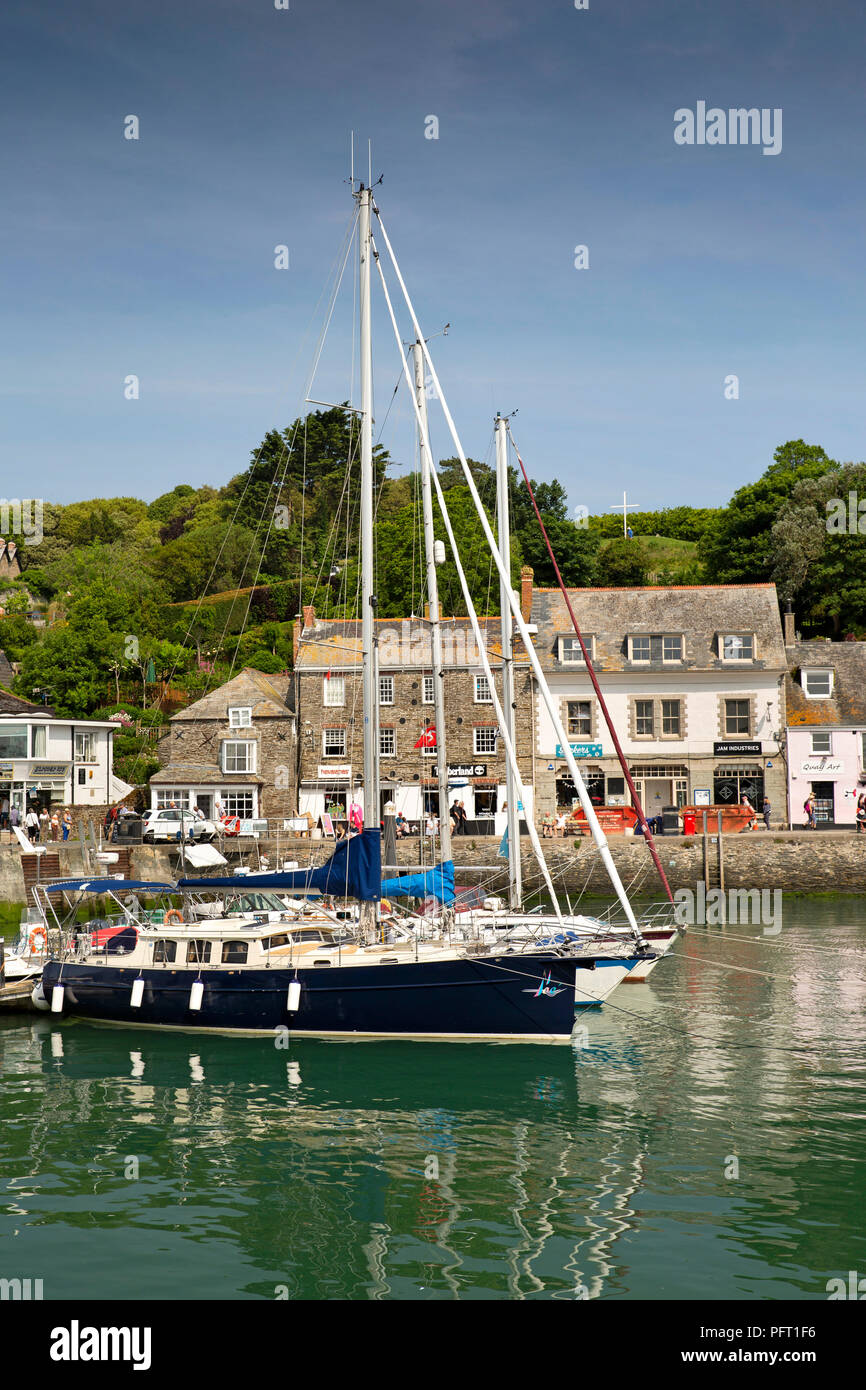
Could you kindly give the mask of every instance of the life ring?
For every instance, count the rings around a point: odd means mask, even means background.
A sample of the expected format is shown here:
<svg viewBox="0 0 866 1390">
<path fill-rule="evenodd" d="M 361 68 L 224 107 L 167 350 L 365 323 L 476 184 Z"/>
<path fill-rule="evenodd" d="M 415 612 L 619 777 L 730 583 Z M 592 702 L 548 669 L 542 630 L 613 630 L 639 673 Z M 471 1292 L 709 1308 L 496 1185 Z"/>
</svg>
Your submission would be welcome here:
<svg viewBox="0 0 866 1390">
<path fill-rule="evenodd" d="M 222 822 L 225 835 L 234 836 L 240 834 L 240 819 L 237 817 L 225 817 Z"/>
<path fill-rule="evenodd" d="M 44 927 L 38 926 L 31 930 L 28 940 L 29 953 L 33 954 L 37 952 L 36 939 L 41 938 L 42 945 L 39 948 L 39 953 L 43 953 L 47 950 L 48 942 L 47 932 Z"/>
<path fill-rule="evenodd" d="M 172 922 L 176 922 L 182 926 L 184 923 L 183 913 L 178 909 L 172 908 L 165 913 L 164 920 L 164 925 L 168 925 Z"/>
</svg>

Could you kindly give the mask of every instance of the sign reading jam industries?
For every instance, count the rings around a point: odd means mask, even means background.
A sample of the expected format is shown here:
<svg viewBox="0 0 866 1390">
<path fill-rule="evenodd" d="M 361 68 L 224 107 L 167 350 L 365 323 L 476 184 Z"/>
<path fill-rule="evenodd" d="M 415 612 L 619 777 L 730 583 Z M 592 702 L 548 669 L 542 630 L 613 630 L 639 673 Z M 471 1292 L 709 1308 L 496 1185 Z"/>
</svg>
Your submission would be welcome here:
<svg viewBox="0 0 866 1390">
<path fill-rule="evenodd" d="M 733 756 L 748 755 L 753 756 L 762 754 L 762 745 L 760 741 L 716 741 L 713 745 L 713 756 Z"/>
<path fill-rule="evenodd" d="M 570 743 L 569 747 L 575 759 L 586 759 L 601 758 L 603 755 L 601 743 Z M 555 755 L 558 759 L 564 757 L 562 745 L 557 744 Z"/>
</svg>

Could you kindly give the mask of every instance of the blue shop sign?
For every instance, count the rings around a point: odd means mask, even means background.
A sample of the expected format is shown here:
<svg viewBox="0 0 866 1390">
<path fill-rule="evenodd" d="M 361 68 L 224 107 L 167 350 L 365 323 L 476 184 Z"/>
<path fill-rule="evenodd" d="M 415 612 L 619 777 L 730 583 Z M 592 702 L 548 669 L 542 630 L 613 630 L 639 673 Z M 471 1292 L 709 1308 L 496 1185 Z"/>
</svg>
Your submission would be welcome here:
<svg viewBox="0 0 866 1390">
<path fill-rule="evenodd" d="M 575 759 L 587 759 L 600 758 L 603 756 L 601 743 L 570 743 L 569 747 Z M 557 744 L 555 755 L 558 759 L 564 756 L 562 745 Z"/>
</svg>

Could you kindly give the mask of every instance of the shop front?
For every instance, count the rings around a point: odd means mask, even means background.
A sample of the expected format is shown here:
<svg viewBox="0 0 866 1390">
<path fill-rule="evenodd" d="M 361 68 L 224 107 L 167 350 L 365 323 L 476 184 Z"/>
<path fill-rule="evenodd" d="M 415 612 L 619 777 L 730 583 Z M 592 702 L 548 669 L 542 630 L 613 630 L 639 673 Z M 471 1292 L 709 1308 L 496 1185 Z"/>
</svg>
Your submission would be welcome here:
<svg viewBox="0 0 866 1390">
<path fill-rule="evenodd" d="M 8 801 L 10 809 L 17 806 L 21 823 L 28 810 L 32 808 L 40 812 L 44 809 L 51 813 L 55 810 L 60 811 L 71 802 L 69 777 L 71 764 L 67 763 L 5 763 L 0 764 L 0 803 Z"/>
</svg>

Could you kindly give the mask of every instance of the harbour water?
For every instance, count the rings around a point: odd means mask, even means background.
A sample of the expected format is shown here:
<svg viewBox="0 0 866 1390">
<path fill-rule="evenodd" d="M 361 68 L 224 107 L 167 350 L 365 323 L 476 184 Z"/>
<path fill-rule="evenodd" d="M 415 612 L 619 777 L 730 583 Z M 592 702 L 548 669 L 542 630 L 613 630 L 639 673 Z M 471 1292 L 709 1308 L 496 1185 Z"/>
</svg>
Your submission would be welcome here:
<svg viewBox="0 0 866 1390">
<path fill-rule="evenodd" d="M 432 1044 L 255 1040 L 108 1028 L 31 1016 L 0 1021 L 0 1278 L 42 1279 L 45 1299 L 739 1299 L 826 1300 L 828 1281 L 866 1267 L 866 904 L 857 899 L 785 899 L 782 932 L 766 936 L 760 926 L 692 928 L 646 984 L 621 987 L 603 1010 L 581 1017 L 573 1046 Z"/>
</svg>

